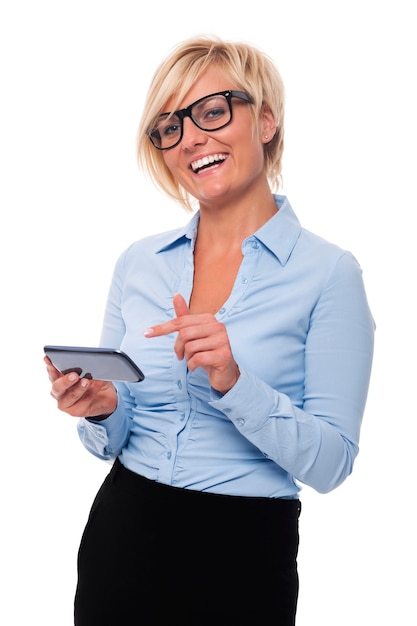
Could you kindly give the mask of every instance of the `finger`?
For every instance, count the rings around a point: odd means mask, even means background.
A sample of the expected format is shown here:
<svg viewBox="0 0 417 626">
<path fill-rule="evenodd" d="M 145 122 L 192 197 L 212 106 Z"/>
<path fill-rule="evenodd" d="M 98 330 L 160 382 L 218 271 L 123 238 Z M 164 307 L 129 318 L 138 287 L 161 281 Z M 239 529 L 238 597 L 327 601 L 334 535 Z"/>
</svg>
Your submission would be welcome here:
<svg viewBox="0 0 417 626">
<path fill-rule="evenodd" d="M 82 378 L 62 395 L 56 398 L 58 408 L 63 411 L 74 417 L 92 417 L 112 414 L 117 406 L 117 393 L 113 384 L 108 381 L 91 380 Z"/>
<path fill-rule="evenodd" d="M 181 294 L 178 293 L 174 295 L 173 302 L 175 312 L 178 317 L 180 317 L 189 314 L 190 312 L 185 300 Z"/>
<path fill-rule="evenodd" d="M 59 383 L 52 386 L 51 394 L 57 401 L 59 410 L 70 412 L 69 409 L 73 408 L 76 409 L 70 413 L 75 416 L 77 410 L 79 415 L 83 415 L 87 407 L 91 404 L 92 394 L 90 388 L 93 384 L 94 381 L 83 378 L 72 383 L 71 386 L 61 389 Z"/>
<path fill-rule="evenodd" d="M 53 382 L 57 379 L 61 377 L 62 377 L 62 373 L 55 367 L 47 356 L 44 357 L 44 362 L 45 362 L 48 375 L 50 381 Z"/>
<path fill-rule="evenodd" d="M 54 398 L 58 400 L 66 396 L 70 393 L 73 393 L 74 388 L 80 383 L 80 378 L 77 373 L 71 372 L 70 374 L 57 376 L 52 382 L 52 387 L 51 394 Z M 79 387 L 86 388 L 88 385 L 88 380 L 83 378 Z"/>
<path fill-rule="evenodd" d="M 211 324 L 208 324 L 203 327 L 196 327 L 184 329 L 179 335 L 179 339 L 182 341 L 184 348 L 184 355 L 188 363 L 194 356 L 204 354 L 209 358 L 216 353 L 221 354 L 224 352 L 231 353 L 227 336 L 222 326 L 217 321 Z"/>
<path fill-rule="evenodd" d="M 179 318 L 175 318 L 174 320 L 153 326 L 148 328 L 143 331 L 143 335 L 148 338 L 151 337 L 155 337 L 169 334 L 178 331 L 179 327 L 176 321 Z"/>
<path fill-rule="evenodd" d="M 189 308 L 185 300 L 182 295 L 178 293 L 174 295 L 173 302 L 174 308 L 177 318 L 184 318 L 184 316 L 189 315 Z M 181 360 L 183 359 L 185 354 L 183 341 L 181 339 L 180 334 L 178 334 L 174 347 L 174 350 L 178 359 Z"/>
<path fill-rule="evenodd" d="M 177 317 L 168 322 L 156 325 L 145 329 L 143 333 L 145 337 L 154 337 L 169 334 L 173 332 L 178 332 L 183 325 L 182 321 L 178 319 L 183 317 L 189 314 L 189 309 L 185 300 L 180 293 L 174 295 L 173 302 L 175 312 Z"/>
</svg>

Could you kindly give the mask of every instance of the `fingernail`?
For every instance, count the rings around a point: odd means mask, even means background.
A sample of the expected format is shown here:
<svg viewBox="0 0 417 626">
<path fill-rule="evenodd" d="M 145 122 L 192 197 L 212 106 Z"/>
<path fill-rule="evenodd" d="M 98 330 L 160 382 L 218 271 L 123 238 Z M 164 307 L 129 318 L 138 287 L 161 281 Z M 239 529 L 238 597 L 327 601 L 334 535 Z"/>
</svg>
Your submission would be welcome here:
<svg viewBox="0 0 417 626">
<path fill-rule="evenodd" d="M 148 328 L 143 331 L 143 335 L 146 337 L 150 337 L 154 335 L 154 329 L 152 328 Z"/>
</svg>

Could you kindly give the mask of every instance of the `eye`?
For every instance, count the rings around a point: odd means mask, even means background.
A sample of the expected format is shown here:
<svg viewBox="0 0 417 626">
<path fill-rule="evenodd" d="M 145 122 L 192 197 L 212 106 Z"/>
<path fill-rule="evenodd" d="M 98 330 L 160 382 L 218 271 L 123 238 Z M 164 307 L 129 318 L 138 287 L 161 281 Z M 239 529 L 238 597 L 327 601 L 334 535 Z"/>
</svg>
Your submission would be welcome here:
<svg viewBox="0 0 417 626">
<path fill-rule="evenodd" d="M 161 137 L 166 137 L 177 134 L 179 133 L 181 128 L 179 124 L 171 123 L 173 124 L 168 124 L 157 127 L 159 132 Z"/>
<path fill-rule="evenodd" d="M 179 135 L 181 131 L 181 123 L 177 116 L 170 116 L 167 114 L 160 117 L 157 121 L 154 128 L 151 133 L 154 137 L 159 138 L 171 137 L 172 136 Z"/>
<path fill-rule="evenodd" d="M 225 115 L 225 108 L 223 107 L 217 106 L 219 107 L 214 107 L 207 109 L 204 113 L 204 119 L 207 120 L 212 120 L 210 119 L 216 120 L 224 115 Z"/>
<path fill-rule="evenodd" d="M 228 117 L 229 113 L 227 102 L 224 97 L 218 97 L 211 98 L 200 103 L 193 112 L 194 116 L 202 126 L 208 126 L 216 124 L 224 118 Z"/>
</svg>

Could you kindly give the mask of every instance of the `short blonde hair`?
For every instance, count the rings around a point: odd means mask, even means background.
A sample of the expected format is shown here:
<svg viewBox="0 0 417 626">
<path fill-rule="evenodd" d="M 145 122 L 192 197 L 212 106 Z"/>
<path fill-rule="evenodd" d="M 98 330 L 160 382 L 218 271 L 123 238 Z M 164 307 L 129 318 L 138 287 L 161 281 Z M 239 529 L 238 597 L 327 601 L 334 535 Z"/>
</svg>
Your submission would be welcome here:
<svg viewBox="0 0 417 626">
<path fill-rule="evenodd" d="M 188 193 L 175 179 L 165 164 L 163 154 L 153 146 L 148 136 L 148 131 L 153 126 L 158 115 L 165 111 L 166 102 L 175 96 L 172 110 L 179 109 L 178 105 L 195 82 L 213 64 L 228 75 L 234 83 L 233 87 L 249 93 L 253 100 L 252 111 L 255 125 L 263 106 L 269 108 L 273 115 L 276 125 L 276 131 L 273 139 L 264 145 L 264 150 L 266 173 L 272 190 L 278 189 L 281 182 L 282 159 L 284 143 L 284 86 L 280 73 L 272 60 L 265 54 L 253 46 L 242 42 L 228 42 L 216 37 L 200 36 L 185 41 L 175 47 L 171 53 L 158 67 L 152 79 L 138 131 L 137 142 L 137 153 L 139 163 L 157 186 L 188 210 L 192 210 L 192 198 Z"/>
</svg>

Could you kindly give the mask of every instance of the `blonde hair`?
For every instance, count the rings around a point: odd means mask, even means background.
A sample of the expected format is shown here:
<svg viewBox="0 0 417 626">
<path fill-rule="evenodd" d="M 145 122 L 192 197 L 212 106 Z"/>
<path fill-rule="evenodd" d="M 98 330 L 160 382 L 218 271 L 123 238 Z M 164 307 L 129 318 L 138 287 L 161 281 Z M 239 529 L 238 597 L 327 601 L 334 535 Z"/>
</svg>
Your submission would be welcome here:
<svg viewBox="0 0 417 626">
<path fill-rule="evenodd" d="M 246 43 L 224 41 L 216 37 L 200 36 L 180 43 L 160 65 L 154 75 L 147 96 L 143 114 L 139 125 L 137 139 L 137 154 L 139 163 L 158 187 L 188 210 L 192 210 L 192 198 L 173 176 L 165 164 L 162 151 L 156 149 L 149 140 L 148 133 L 159 114 L 165 111 L 166 102 L 175 96 L 172 110 L 178 109 L 181 101 L 196 81 L 208 67 L 214 65 L 229 76 L 234 83 L 233 87 L 249 93 L 253 100 L 252 111 L 254 123 L 258 120 L 263 106 L 269 108 L 273 115 L 276 125 L 275 136 L 264 147 L 266 173 L 272 190 L 278 189 L 281 182 L 282 159 L 284 143 L 284 85 L 279 72 L 273 61 L 265 54 L 253 46 Z"/>
</svg>

